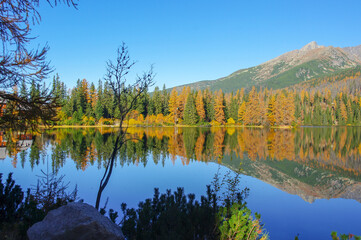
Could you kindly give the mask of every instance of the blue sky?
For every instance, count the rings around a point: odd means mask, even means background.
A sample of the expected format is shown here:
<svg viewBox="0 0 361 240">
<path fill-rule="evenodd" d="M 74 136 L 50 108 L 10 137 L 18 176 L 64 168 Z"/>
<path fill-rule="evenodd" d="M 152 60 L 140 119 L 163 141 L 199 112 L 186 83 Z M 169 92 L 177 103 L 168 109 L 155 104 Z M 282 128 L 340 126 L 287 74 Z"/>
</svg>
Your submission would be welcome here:
<svg viewBox="0 0 361 240">
<path fill-rule="evenodd" d="M 73 87 L 78 79 L 85 79 L 95 83 L 105 75 L 105 62 L 109 59 L 114 59 L 117 47 L 124 41 L 128 46 L 131 58 L 137 61 L 133 74 L 128 77 L 130 82 L 139 73 L 148 69 L 153 63 L 156 74 L 156 85 L 161 87 L 165 84 L 170 87 L 202 80 L 213 80 L 227 75 L 239 69 L 257 65 L 284 53 L 301 47 L 312 41 L 317 41 L 319 45 L 344 47 L 361 45 L 361 0 L 331 1 L 279 1 L 203 0 L 183 1 L 163 0 L 107 0 L 103 1 L 87 0 L 80 0 L 78 10 L 62 5 L 51 9 L 44 0 L 39 9 L 42 19 L 41 23 L 33 28 L 33 34 L 38 37 L 33 43 L 41 46 L 48 42 L 50 49 L 48 57 L 61 79 L 69 87 Z"/>
</svg>

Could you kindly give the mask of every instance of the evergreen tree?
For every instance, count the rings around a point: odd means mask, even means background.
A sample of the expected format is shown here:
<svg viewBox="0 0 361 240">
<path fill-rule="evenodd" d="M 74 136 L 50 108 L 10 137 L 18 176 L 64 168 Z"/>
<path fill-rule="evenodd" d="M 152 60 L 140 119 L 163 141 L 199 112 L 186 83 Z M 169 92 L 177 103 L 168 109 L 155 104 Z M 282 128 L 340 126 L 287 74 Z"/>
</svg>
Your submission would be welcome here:
<svg viewBox="0 0 361 240">
<path fill-rule="evenodd" d="M 215 111 L 214 106 L 215 104 L 214 97 L 207 88 L 206 90 L 204 90 L 203 96 L 205 107 L 206 117 L 206 121 L 208 122 L 212 122 L 210 121 L 215 120 Z"/>
<path fill-rule="evenodd" d="M 169 93 L 167 92 L 165 84 L 163 85 L 162 94 L 162 103 L 163 111 L 163 115 L 168 115 L 169 113 L 168 103 L 169 101 Z"/>
<path fill-rule="evenodd" d="M 94 109 L 96 119 L 98 120 L 104 116 L 104 112 L 103 97 L 103 85 L 101 80 L 98 81 L 97 97 L 97 101 L 95 105 L 95 111 Z"/>
<path fill-rule="evenodd" d="M 138 112 L 144 116 L 148 115 L 147 114 L 147 110 L 148 102 L 149 97 L 148 90 L 145 90 L 145 92 L 143 92 L 137 100 L 135 108 Z"/>
<path fill-rule="evenodd" d="M 102 99 L 102 101 L 104 108 L 104 116 L 107 118 L 113 118 L 114 116 L 114 112 L 115 104 L 112 90 L 111 89 L 108 82 L 105 82 Z"/>
<path fill-rule="evenodd" d="M 199 117 L 197 114 L 195 103 L 194 99 L 193 94 L 188 94 L 188 95 L 184 111 L 184 123 L 186 124 L 193 125 L 197 123 L 199 118 Z"/>
<path fill-rule="evenodd" d="M 229 117 L 233 119 L 236 123 L 238 120 L 238 109 L 239 107 L 238 102 L 236 98 L 232 98 L 231 101 L 229 111 Z"/>
<path fill-rule="evenodd" d="M 28 97 L 28 93 L 26 83 L 24 80 L 21 82 L 20 91 L 20 97 L 25 98 L 27 99 Z"/>
<path fill-rule="evenodd" d="M 155 87 L 152 98 L 152 102 L 154 107 L 154 115 L 157 115 L 163 113 L 163 100 L 160 92 L 158 87 Z"/>
<path fill-rule="evenodd" d="M 39 97 L 40 95 L 40 88 L 39 84 L 36 84 L 34 80 L 33 80 L 31 84 L 30 91 L 30 96 L 31 100 L 35 100 L 34 99 Z"/>
</svg>

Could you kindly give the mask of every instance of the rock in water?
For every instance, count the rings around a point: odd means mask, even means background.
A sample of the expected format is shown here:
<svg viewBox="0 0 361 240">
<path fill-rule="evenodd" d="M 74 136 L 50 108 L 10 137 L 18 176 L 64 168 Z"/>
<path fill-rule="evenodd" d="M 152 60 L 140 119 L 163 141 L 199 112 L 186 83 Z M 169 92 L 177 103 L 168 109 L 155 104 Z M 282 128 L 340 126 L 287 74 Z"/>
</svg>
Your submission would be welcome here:
<svg viewBox="0 0 361 240">
<path fill-rule="evenodd" d="M 27 233 L 30 240 L 65 240 L 63 239 L 72 240 L 98 240 L 102 239 L 113 240 L 118 240 L 125 239 L 120 227 L 112 222 L 107 218 L 99 213 L 94 207 L 84 203 L 76 202 L 78 203 L 70 203 L 57 209 L 50 211 L 44 219 L 44 220 L 35 224 L 29 229 Z"/>
</svg>

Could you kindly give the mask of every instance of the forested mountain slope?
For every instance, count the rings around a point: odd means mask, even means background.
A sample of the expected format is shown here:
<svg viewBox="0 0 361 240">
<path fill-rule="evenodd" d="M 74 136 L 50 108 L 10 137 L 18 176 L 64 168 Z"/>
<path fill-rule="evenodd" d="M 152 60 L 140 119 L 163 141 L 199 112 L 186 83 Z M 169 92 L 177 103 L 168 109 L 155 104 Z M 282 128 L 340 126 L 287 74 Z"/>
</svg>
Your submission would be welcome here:
<svg viewBox="0 0 361 240">
<path fill-rule="evenodd" d="M 221 89 L 225 92 L 235 91 L 237 89 L 245 88 L 246 90 L 253 86 L 257 86 L 277 89 L 290 86 L 315 78 L 319 78 L 361 65 L 361 46 L 353 47 L 341 48 L 329 46 L 327 47 L 318 45 L 316 42 L 311 42 L 300 49 L 291 51 L 284 54 L 262 64 L 254 67 L 239 70 L 225 77 L 216 80 L 202 81 L 176 87 L 179 92 L 184 86 L 188 86 L 193 90 L 202 90 L 208 88 L 212 91 Z"/>
</svg>

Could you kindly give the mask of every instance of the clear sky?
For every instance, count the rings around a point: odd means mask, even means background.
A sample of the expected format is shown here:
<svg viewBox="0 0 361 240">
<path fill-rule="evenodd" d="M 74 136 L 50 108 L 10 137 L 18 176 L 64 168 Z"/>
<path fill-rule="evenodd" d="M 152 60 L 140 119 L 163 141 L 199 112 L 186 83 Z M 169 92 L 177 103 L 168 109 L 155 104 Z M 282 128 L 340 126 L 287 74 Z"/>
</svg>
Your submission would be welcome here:
<svg viewBox="0 0 361 240">
<path fill-rule="evenodd" d="M 33 34 L 39 37 L 33 42 L 41 46 L 48 42 L 50 49 L 48 57 L 61 79 L 69 87 L 73 87 L 78 79 L 85 79 L 95 83 L 105 75 L 105 62 L 109 59 L 114 59 L 117 47 L 124 41 L 128 46 L 131 58 L 138 62 L 134 68 L 135 73 L 141 73 L 154 64 L 156 85 L 170 87 L 202 80 L 213 80 L 227 75 L 237 70 L 257 65 L 284 53 L 301 47 L 312 41 L 317 41 L 319 45 L 344 47 L 361 45 L 361 0 L 353 0 L 271 1 L 211 0 L 103 0 L 79 0 L 78 10 L 62 5 L 51 9 L 43 0 L 39 9 L 42 19 L 41 23 L 35 26 Z M 129 76 L 130 80 L 136 76 Z"/>
</svg>

